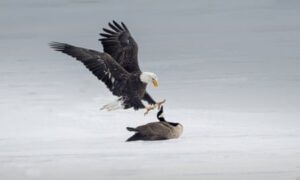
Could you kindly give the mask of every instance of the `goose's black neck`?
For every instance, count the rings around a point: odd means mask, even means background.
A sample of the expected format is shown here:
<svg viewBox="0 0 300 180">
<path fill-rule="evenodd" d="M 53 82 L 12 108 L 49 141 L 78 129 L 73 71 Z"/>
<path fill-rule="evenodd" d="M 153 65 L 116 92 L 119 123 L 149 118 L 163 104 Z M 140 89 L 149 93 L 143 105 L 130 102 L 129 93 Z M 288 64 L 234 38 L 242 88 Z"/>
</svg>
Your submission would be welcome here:
<svg viewBox="0 0 300 180">
<path fill-rule="evenodd" d="M 159 121 L 166 121 L 164 117 L 163 116 L 163 106 L 161 106 L 161 107 L 158 113 L 157 112 L 157 117 Z"/>
</svg>

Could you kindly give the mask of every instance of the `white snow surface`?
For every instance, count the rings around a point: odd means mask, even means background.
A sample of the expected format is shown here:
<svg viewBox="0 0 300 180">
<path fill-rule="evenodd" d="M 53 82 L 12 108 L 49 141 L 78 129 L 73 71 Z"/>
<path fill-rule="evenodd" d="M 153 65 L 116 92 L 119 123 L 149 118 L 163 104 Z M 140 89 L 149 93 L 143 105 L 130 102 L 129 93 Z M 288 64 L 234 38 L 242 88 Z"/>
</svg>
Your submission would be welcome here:
<svg viewBox="0 0 300 180">
<path fill-rule="evenodd" d="M 300 0 L 253 0 L 249 1 L 231 0 L 195 0 L 183 1 L 135 0 L 127 1 L 115 0 L 109 1 L 85 0 L 0 0 L 0 7 L 0 180 L 32 179 L 57 180 L 67 179 L 78 180 L 148 179 L 241 180 L 300 180 L 300 20 Z M 111 112 L 99 111 L 99 108 L 115 99 L 102 83 L 95 78 L 83 65 L 72 58 L 49 48 L 48 42 L 57 41 L 102 51 L 98 33 L 113 19 L 125 22 L 139 45 L 139 53 L 140 65 L 143 70 L 155 72 L 159 78 L 160 86 L 157 90 L 149 85 L 148 90 L 156 100 L 167 99 L 165 106 L 165 116 L 167 120 L 182 123 L 185 131 L 180 139 L 152 142 L 124 142 L 132 133 L 126 131 L 125 127 L 141 125 L 156 120 L 154 111 L 144 118 L 143 111 L 121 110 Z"/>
</svg>

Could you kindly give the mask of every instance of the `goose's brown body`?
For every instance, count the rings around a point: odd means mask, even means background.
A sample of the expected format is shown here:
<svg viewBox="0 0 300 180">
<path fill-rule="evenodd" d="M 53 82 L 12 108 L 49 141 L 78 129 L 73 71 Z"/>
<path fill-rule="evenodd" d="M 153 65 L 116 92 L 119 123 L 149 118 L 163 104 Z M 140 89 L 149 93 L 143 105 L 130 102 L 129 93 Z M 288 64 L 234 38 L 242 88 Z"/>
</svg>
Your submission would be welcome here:
<svg viewBox="0 0 300 180">
<path fill-rule="evenodd" d="M 159 122 L 153 122 L 143 125 L 139 126 L 135 128 L 127 127 L 127 130 L 136 132 L 133 136 L 128 139 L 127 140 L 127 141 L 146 140 L 162 140 L 178 138 L 180 137 L 183 131 L 183 127 L 182 125 L 178 123 L 170 122 L 166 121 L 162 115 L 163 111 L 163 107 L 161 107 L 161 108 L 157 115 Z"/>
</svg>

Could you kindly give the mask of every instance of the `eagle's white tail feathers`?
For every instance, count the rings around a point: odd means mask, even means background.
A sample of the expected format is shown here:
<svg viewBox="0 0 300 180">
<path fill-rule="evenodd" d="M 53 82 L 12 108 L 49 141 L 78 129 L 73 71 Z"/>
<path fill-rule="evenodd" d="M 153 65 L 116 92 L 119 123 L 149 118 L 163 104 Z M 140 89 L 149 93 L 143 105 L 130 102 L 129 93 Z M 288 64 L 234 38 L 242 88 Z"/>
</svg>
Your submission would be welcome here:
<svg viewBox="0 0 300 180">
<path fill-rule="evenodd" d="M 124 109 L 124 106 L 122 101 L 121 100 L 118 100 L 114 101 L 110 103 L 103 106 L 100 110 L 114 111 L 115 110 L 120 109 Z"/>
</svg>

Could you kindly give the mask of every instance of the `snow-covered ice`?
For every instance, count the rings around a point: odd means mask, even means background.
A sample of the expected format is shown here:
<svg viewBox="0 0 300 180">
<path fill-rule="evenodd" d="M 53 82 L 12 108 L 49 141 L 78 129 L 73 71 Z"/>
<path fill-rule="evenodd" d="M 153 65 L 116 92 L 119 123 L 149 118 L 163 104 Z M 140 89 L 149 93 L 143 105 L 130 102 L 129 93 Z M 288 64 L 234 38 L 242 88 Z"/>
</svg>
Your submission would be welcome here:
<svg viewBox="0 0 300 180">
<path fill-rule="evenodd" d="M 182 1 L 134 0 L 130 1 L 64 0 L 28 0 L 1 0 L 0 5 L 0 134 L 0 180 L 33 179 L 172 179 L 240 180 L 245 179 L 300 180 L 300 20 L 300 0 L 260 0 L 244 1 L 234 0 L 224 1 L 218 0 Z M 84 47 L 102 50 L 101 44 L 97 40 L 100 29 L 113 19 L 126 22 L 139 45 L 139 54 L 140 64 L 143 70 L 155 72 L 159 76 L 160 88 L 156 89 L 149 87 L 152 96 L 159 100 L 166 97 L 165 114 L 168 120 L 181 122 L 185 128 L 181 139 L 155 142 L 123 142 L 132 134 L 126 131 L 125 126 L 135 126 L 156 120 L 154 111 L 144 118 L 143 111 L 135 112 L 131 110 L 110 112 L 99 111 L 100 107 L 112 101 L 112 95 L 82 64 L 63 54 L 55 52 L 48 47 L 49 41 L 61 41 Z"/>
</svg>

